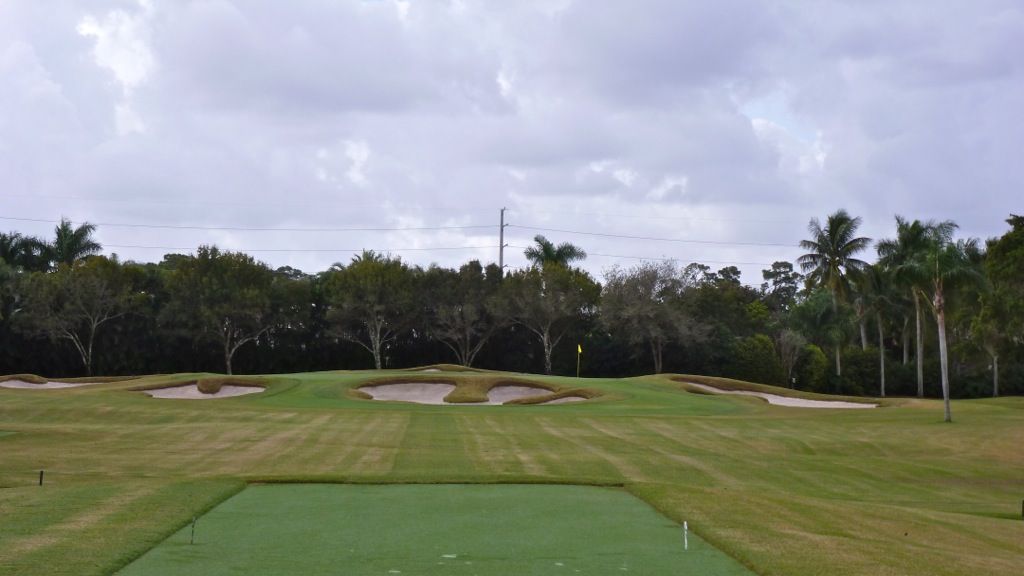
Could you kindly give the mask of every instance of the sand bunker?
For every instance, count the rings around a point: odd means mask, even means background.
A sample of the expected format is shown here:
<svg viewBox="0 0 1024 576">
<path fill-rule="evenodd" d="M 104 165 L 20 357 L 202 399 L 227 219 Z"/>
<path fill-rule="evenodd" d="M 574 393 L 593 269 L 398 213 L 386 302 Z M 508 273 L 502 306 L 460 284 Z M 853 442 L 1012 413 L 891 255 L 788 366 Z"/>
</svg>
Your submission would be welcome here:
<svg viewBox="0 0 1024 576">
<path fill-rule="evenodd" d="M 495 386 L 488 391 L 488 400 L 483 402 L 450 403 L 443 399 L 456 388 L 452 384 L 428 382 L 407 382 L 365 386 L 358 389 L 371 396 L 374 400 L 410 402 L 419 404 L 473 406 L 500 405 L 516 399 L 540 397 L 551 394 L 549 390 L 535 386 L 507 385 Z M 578 395 L 549 400 L 538 404 L 557 404 L 585 400 L 587 399 Z"/>
<path fill-rule="evenodd" d="M 374 400 L 393 401 L 398 401 L 437 405 L 445 404 L 444 398 L 455 389 L 455 385 L 442 383 L 409 382 L 411 383 L 395 383 L 361 387 L 359 390 L 370 395 Z"/>
<path fill-rule="evenodd" d="M 567 403 L 578 402 L 588 400 L 588 398 L 581 396 L 566 396 L 539 403 L 545 405 L 563 404 Z"/>
<path fill-rule="evenodd" d="M 752 396 L 762 398 L 770 404 L 790 407 L 813 408 L 830 408 L 853 409 L 876 408 L 877 404 L 860 403 L 841 401 L 826 401 L 787 397 L 768 393 L 740 390 L 726 390 L 687 381 L 689 385 L 705 391 L 717 394 L 726 394 Z"/>
<path fill-rule="evenodd" d="M 549 390 L 543 388 L 527 386 L 513 385 L 502 385 L 491 388 L 488 393 L 488 401 L 476 404 L 495 405 L 518 399 L 535 397 L 550 394 Z"/>
<path fill-rule="evenodd" d="M 437 368 L 426 368 L 418 370 L 419 372 L 434 373 L 441 372 L 441 369 Z"/>
<path fill-rule="evenodd" d="M 257 386 L 249 386 L 223 385 L 218 392 L 210 394 L 201 392 L 196 384 L 177 386 L 142 391 L 154 398 L 171 399 L 200 399 L 200 400 L 232 397 L 263 392 L 264 388 Z"/>
<path fill-rule="evenodd" d="M 96 384 L 100 384 L 102 382 L 71 382 L 51 381 L 41 384 L 34 383 L 16 379 L 0 382 L 0 387 L 16 389 L 57 389 L 78 387 Z"/>
</svg>

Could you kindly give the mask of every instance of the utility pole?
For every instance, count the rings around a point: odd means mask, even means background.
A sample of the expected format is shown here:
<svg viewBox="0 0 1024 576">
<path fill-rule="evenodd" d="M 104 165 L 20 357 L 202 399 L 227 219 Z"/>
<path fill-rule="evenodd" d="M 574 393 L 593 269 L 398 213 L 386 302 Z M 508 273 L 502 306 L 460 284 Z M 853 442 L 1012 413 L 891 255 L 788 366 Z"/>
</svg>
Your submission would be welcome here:
<svg viewBox="0 0 1024 576">
<path fill-rule="evenodd" d="M 500 209 L 499 247 L 499 266 L 501 277 L 503 277 L 505 265 L 504 264 L 504 248 L 508 246 L 504 241 L 504 231 L 507 225 L 505 222 L 505 214 L 506 208 L 504 207 Z"/>
</svg>

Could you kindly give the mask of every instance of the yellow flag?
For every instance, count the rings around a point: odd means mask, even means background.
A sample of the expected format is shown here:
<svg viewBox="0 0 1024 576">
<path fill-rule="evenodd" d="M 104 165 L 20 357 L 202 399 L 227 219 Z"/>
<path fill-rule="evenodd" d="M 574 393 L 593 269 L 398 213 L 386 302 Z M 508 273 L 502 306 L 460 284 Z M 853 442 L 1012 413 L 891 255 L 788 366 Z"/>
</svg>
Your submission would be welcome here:
<svg viewBox="0 0 1024 576">
<path fill-rule="evenodd" d="M 578 344 L 578 354 L 582 354 L 582 349 L 581 344 Z"/>
</svg>

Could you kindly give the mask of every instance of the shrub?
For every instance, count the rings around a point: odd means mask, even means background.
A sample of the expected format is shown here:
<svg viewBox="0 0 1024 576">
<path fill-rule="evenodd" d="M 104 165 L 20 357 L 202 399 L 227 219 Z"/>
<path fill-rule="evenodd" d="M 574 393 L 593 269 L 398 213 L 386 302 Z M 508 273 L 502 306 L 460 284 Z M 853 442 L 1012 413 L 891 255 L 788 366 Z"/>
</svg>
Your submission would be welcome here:
<svg viewBox="0 0 1024 576">
<path fill-rule="evenodd" d="M 781 364 L 778 358 L 773 341 L 765 334 L 758 334 L 736 340 L 733 346 L 733 357 L 726 369 L 727 376 L 737 379 L 760 383 L 776 385 L 782 384 L 784 378 Z"/>
<path fill-rule="evenodd" d="M 826 380 L 830 365 L 828 359 L 820 347 L 812 344 L 806 345 L 795 370 L 797 382 L 796 387 L 802 390 L 817 392 L 825 392 L 828 384 Z"/>
</svg>

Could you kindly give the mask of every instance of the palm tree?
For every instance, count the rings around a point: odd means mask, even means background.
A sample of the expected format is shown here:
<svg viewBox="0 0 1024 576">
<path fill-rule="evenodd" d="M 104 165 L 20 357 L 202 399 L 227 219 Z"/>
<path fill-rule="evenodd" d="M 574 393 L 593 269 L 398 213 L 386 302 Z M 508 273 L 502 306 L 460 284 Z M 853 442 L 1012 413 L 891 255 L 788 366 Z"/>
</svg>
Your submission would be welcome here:
<svg viewBox="0 0 1024 576">
<path fill-rule="evenodd" d="M 861 219 L 852 217 L 844 210 L 840 210 L 829 216 L 823 229 L 817 218 L 812 218 L 808 227 L 812 239 L 801 241 L 800 248 L 810 251 L 797 260 L 807 277 L 806 281 L 809 286 L 817 285 L 827 288 L 831 292 L 833 312 L 837 314 L 839 301 L 844 298 L 849 290 L 849 275 L 866 267 L 867 263 L 853 256 L 868 247 L 871 240 L 865 237 L 856 237 L 856 232 L 861 223 Z M 841 342 L 837 341 L 835 348 L 836 376 L 841 376 Z"/>
<path fill-rule="evenodd" d="M 46 268 L 43 254 L 45 250 L 45 243 L 34 237 L 27 237 L 15 232 L 10 233 L 0 233 L 0 259 L 13 268 L 18 268 L 30 271 L 38 271 Z"/>
<path fill-rule="evenodd" d="M 952 233 L 953 226 L 947 230 L 935 231 L 931 236 L 931 247 L 922 258 L 913 262 L 914 274 L 928 279 L 924 287 L 919 289 L 920 295 L 929 301 L 937 323 L 940 355 L 941 380 L 945 412 L 945 422 L 951 422 L 947 340 L 946 333 L 946 295 L 948 290 L 958 283 L 966 281 L 980 282 L 984 279 L 979 270 L 980 251 L 977 239 L 953 242 Z"/>
<path fill-rule="evenodd" d="M 894 272 L 895 280 L 909 292 L 914 305 L 916 330 L 915 335 L 915 357 L 917 372 L 918 398 L 924 396 L 923 361 L 923 333 L 921 309 L 920 291 L 928 281 L 927 274 L 922 275 L 922 267 L 918 265 L 933 243 L 935 237 L 951 237 L 957 225 L 951 221 L 936 222 L 932 221 L 922 222 L 918 220 L 910 222 L 900 216 L 896 216 L 897 234 L 896 239 L 885 239 L 878 242 L 876 247 L 879 258 L 879 263 Z"/>
<path fill-rule="evenodd" d="M 533 265 L 543 267 L 548 264 L 556 264 L 565 267 L 572 262 L 585 259 L 587 255 L 584 250 L 568 242 L 562 243 L 556 246 L 542 235 L 537 235 L 534 239 L 536 246 L 527 247 L 523 254 Z"/>
<path fill-rule="evenodd" d="M 96 225 L 85 222 L 74 228 L 69 220 L 62 218 L 55 230 L 55 238 L 52 244 L 48 245 L 47 254 L 50 262 L 55 266 L 62 265 L 72 265 L 88 256 L 98 254 L 102 249 L 101 245 L 92 238 L 96 230 Z"/>
<path fill-rule="evenodd" d="M 880 265 L 876 264 L 867 268 L 858 276 L 859 296 L 865 309 L 865 315 L 873 312 L 876 320 L 879 352 L 880 397 L 885 397 L 886 393 L 885 366 L 885 329 L 884 316 L 888 315 L 895 307 L 896 296 L 894 292 L 892 272 Z M 862 340 L 864 337 L 864 326 L 862 322 Z"/>
</svg>

